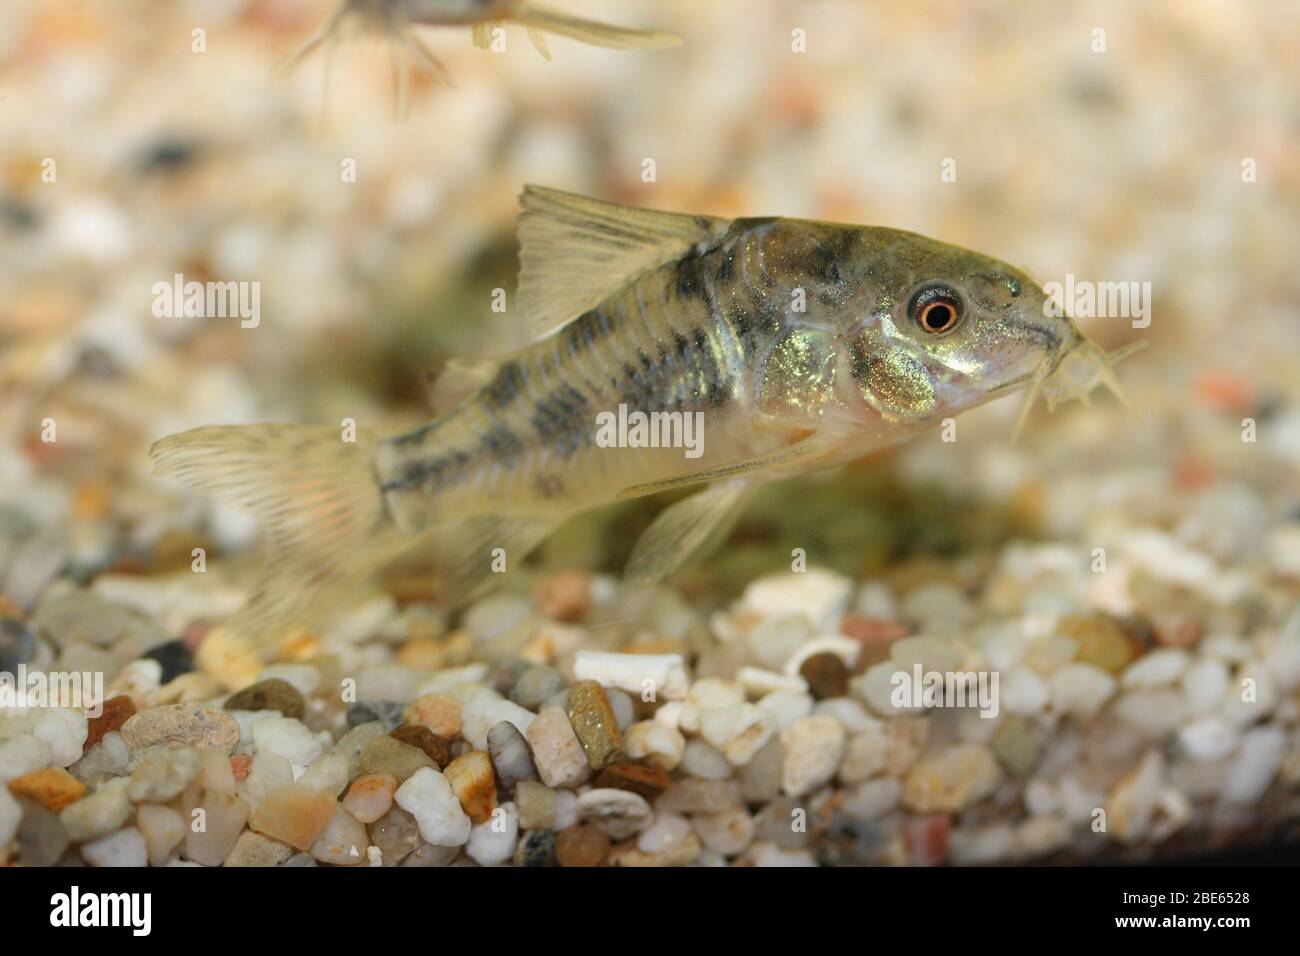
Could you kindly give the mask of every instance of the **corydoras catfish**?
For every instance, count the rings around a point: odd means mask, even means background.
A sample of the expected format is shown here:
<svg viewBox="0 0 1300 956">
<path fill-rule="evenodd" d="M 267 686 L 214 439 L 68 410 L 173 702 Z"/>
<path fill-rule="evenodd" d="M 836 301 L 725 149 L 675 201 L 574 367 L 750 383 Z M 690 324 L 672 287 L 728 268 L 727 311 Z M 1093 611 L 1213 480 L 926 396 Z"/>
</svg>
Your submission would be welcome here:
<svg viewBox="0 0 1300 956">
<path fill-rule="evenodd" d="M 452 594 L 464 598 L 487 577 L 494 548 L 518 560 L 568 517 L 609 502 L 694 485 L 703 489 L 663 510 L 635 546 L 626 575 L 633 584 L 654 582 L 727 533 L 757 486 L 843 463 L 910 438 L 952 416 L 1026 385 L 1053 401 L 1087 395 L 1100 381 L 1120 394 L 1106 354 L 1049 304 L 1043 290 L 1020 270 L 987 256 L 901 230 L 782 218 L 727 219 L 644 210 L 534 186 L 522 194 L 519 301 L 536 339 L 524 349 L 472 368 L 479 384 L 462 401 L 419 428 L 398 436 L 348 441 L 332 426 L 274 424 L 206 427 L 161 439 L 151 450 L 160 471 L 252 510 L 265 524 L 270 552 L 266 575 L 233 625 L 264 644 L 317 620 L 378 567 L 416 548 L 440 555 Z"/>
</svg>

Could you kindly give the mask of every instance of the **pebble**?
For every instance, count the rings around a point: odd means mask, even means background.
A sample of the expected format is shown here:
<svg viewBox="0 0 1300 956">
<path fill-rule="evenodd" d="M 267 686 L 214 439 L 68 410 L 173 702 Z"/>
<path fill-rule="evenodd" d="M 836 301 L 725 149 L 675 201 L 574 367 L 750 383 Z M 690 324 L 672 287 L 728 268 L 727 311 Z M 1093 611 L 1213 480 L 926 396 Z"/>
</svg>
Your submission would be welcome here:
<svg viewBox="0 0 1300 956">
<path fill-rule="evenodd" d="M 515 801 L 521 827 L 526 830 L 549 830 L 554 828 L 557 808 L 557 796 L 554 790 L 537 781 L 523 781 L 518 784 L 515 794 Z"/>
<path fill-rule="evenodd" d="M 837 654 L 825 651 L 811 655 L 798 667 L 798 673 L 807 683 L 809 691 L 818 700 L 840 697 L 847 693 L 850 672 L 843 659 Z M 707 839 L 704 844 L 708 846 Z"/>
<path fill-rule="evenodd" d="M 162 747 L 145 752 L 143 759 L 134 767 L 128 782 L 127 795 L 133 803 L 166 803 L 180 795 L 197 776 L 202 765 L 200 751 L 189 748 L 174 749 Z"/>
<path fill-rule="evenodd" d="M 159 665 L 159 681 L 164 684 L 170 682 L 182 674 L 193 671 L 193 660 L 184 640 L 173 640 L 154 646 L 143 654 L 143 659 L 155 662 Z"/>
<path fill-rule="evenodd" d="M 753 840 L 755 831 L 755 821 L 746 809 L 737 807 L 712 814 L 699 814 L 692 817 L 691 822 L 695 832 L 705 848 L 725 856 L 736 856 L 745 850 Z"/>
<path fill-rule="evenodd" d="M 191 822 L 185 835 L 184 852 L 187 859 L 206 866 L 219 867 L 234 847 L 249 820 L 249 806 L 241 797 L 205 788 L 198 802 L 184 801 L 185 815 Z M 196 819 L 195 810 L 203 810 L 204 829 L 196 830 L 193 825 Z"/>
<path fill-rule="evenodd" d="M 300 784 L 290 784 L 271 791 L 256 805 L 248 821 L 250 828 L 302 851 L 309 851 L 315 841 L 332 819 L 337 802 L 332 795 Z"/>
<path fill-rule="evenodd" d="M 368 830 L 371 843 L 380 849 L 384 866 L 397 866 L 407 856 L 423 844 L 418 824 L 414 816 L 397 806 L 369 826 Z"/>
<path fill-rule="evenodd" d="M 680 768 L 681 772 L 693 777 L 708 779 L 725 779 L 732 775 L 733 768 L 721 751 L 701 739 L 692 739 L 687 744 Z"/>
<path fill-rule="evenodd" d="M 7 846 L 17 833 L 23 817 L 23 809 L 18 799 L 13 796 L 7 788 L 0 787 L 0 848 Z"/>
<path fill-rule="evenodd" d="M 293 854 L 293 847 L 252 830 L 245 830 L 240 834 L 234 846 L 222 862 L 225 867 L 273 867 L 285 863 Z"/>
<path fill-rule="evenodd" d="M 681 699 L 686 696 L 689 685 L 684 658 L 679 654 L 666 654 L 658 655 L 579 650 L 574 661 L 574 673 L 577 681 L 593 681 L 606 687 L 617 688 L 638 696 L 648 695 L 650 700 Z"/>
<path fill-rule="evenodd" d="M 460 847 L 456 846 L 449 847 L 432 845 L 427 843 L 422 843 L 406 856 L 399 865 L 405 867 L 444 867 L 450 865 L 456 858 L 460 851 Z"/>
<path fill-rule="evenodd" d="M 324 750 L 322 743 L 302 722 L 294 718 L 269 715 L 255 720 L 252 725 L 252 735 L 254 746 L 258 752 L 271 752 L 283 757 L 295 766 L 304 767 L 316 760 Z"/>
<path fill-rule="evenodd" d="M 14 796 L 34 800 L 52 812 L 57 813 L 83 797 L 87 791 L 86 786 L 66 770 L 56 767 L 50 767 L 28 773 L 10 780 L 8 784 L 9 789 Z"/>
<path fill-rule="evenodd" d="M 357 778 L 352 784 L 342 802 L 343 807 L 356 819 L 364 824 L 374 823 L 388 813 L 393 804 L 393 799 L 397 786 L 396 778 L 389 774 L 367 774 Z"/>
<path fill-rule="evenodd" d="M 338 797 L 348 785 L 350 776 L 348 760 L 341 754 L 324 753 L 305 769 L 296 782 L 304 786 Z"/>
<path fill-rule="evenodd" d="M 647 853 L 641 850 L 635 842 L 629 841 L 611 848 L 605 862 L 606 866 L 623 867 L 677 867 L 691 865 L 701 856 L 702 847 L 697 836 L 692 831 L 681 841 L 670 848 L 657 853 Z"/>
<path fill-rule="evenodd" d="M 1178 740 L 1184 752 L 1195 761 L 1218 761 L 1230 755 L 1237 748 L 1240 736 L 1236 728 L 1222 718 L 1211 716 L 1195 720 L 1178 730 Z"/>
<path fill-rule="evenodd" d="M 460 735 L 462 705 L 458 700 L 447 695 L 434 693 L 421 696 L 408 705 L 403 714 L 404 721 L 409 724 L 426 727 L 440 737 L 450 740 Z"/>
<path fill-rule="evenodd" d="M 83 843 L 121 828 L 131 816 L 132 806 L 126 792 L 126 779 L 108 781 L 93 792 L 62 810 L 58 816 L 72 843 Z"/>
<path fill-rule="evenodd" d="M 735 678 L 748 697 L 758 698 L 774 691 L 781 690 L 797 693 L 807 693 L 808 683 L 800 676 L 792 676 L 751 666 L 742 666 L 736 672 Z"/>
<path fill-rule="evenodd" d="M 238 786 L 239 792 L 253 805 L 260 803 L 268 793 L 281 787 L 286 787 L 295 782 L 292 765 L 282 757 L 267 750 L 254 755 L 244 779 Z"/>
<path fill-rule="evenodd" d="M 569 689 L 567 697 L 567 715 L 574 732 L 586 754 L 589 765 L 594 769 L 600 769 L 616 758 L 622 747 L 622 738 L 615 715 L 601 686 L 594 681 L 579 681 Z"/>
<path fill-rule="evenodd" d="M 38 606 L 34 618 L 34 627 L 60 647 L 72 644 L 84 643 L 106 648 L 127 645 L 143 650 L 166 642 L 168 638 L 165 632 L 149 618 L 131 608 L 108 601 L 92 591 L 78 587 L 68 588 L 50 588 Z"/>
<path fill-rule="evenodd" d="M 671 784 L 671 777 L 663 769 L 653 765 L 621 762 L 609 765 L 598 774 L 593 783 L 595 788 L 609 788 L 627 790 L 652 801 L 664 792 Z"/>
<path fill-rule="evenodd" d="M 358 865 L 367 862 L 366 849 L 369 844 L 367 832 L 362 823 L 357 820 L 340 804 L 334 804 L 332 817 L 307 851 L 319 862 L 342 866 Z"/>
<path fill-rule="evenodd" d="M 1138 658 L 1124 670 L 1121 680 L 1122 686 L 1127 689 L 1153 689 L 1176 683 L 1186 670 L 1191 660 L 1190 656 L 1186 651 L 1178 649 L 1158 649 Z"/>
<path fill-rule="evenodd" d="M 134 700 L 129 695 L 117 695 L 104 701 L 99 716 L 87 718 L 87 737 L 83 745 L 83 753 L 88 751 L 103 740 L 106 734 L 118 732 L 124 723 L 137 712 Z"/>
<path fill-rule="evenodd" d="M 590 608 L 592 601 L 590 576 L 582 570 L 567 570 L 551 574 L 538 581 L 532 589 L 532 599 L 538 610 L 544 617 L 563 622 L 574 622 L 582 619 Z"/>
<path fill-rule="evenodd" d="M 974 745 L 956 745 L 944 749 L 921 760 L 907 772 L 903 784 L 902 802 L 907 808 L 920 813 L 957 812 L 991 795 L 1002 780 L 1002 774 L 993 755 L 987 748 Z"/>
<path fill-rule="evenodd" d="M 461 734 L 476 750 L 487 750 L 487 735 L 492 726 L 503 720 L 511 723 L 522 733 L 527 734 L 529 727 L 536 718 L 535 714 L 485 688 L 480 688 L 473 693 L 465 703 L 462 712 Z"/>
<path fill-rule="evenodd" d="M 988 744 L 1003 768 L 1013 776 L 1023 776 L 1031 770 L 1037 762 L 1042 752 L 1042 739 L 1034 721 L 1024 717 L 1012 716 L 1001 721 Z"/>
<path fill-rule="evenodd" d="M 1141 762 L 1118 781 L 1109 794 L 1105 808 L 1108 834 L 1114 839 L 1133 844 L 1147 835 L 1160 797 L 1164 779 L 1164 762 L 1159 753 L 1153 750 L 1148 752 Z"/>
<path fill-rule="evenodd" d="M 739 770 L 739 781 L 745 801 L 760 804 L 779 798 L 781 793 L 782 771 L 784 764 L 784 753 L 780 740 L 774 737 L 762 748 L 758 751 L 750 762 Z"/>
<path fill-rule="evenodd" d="M 656 810 L 686 814 L 718 812 L 738 805 L 742 802 L 739 784 L 733 780 L 712 780 L 696 778 L 678 779 L 656 802 Z"/>
<path fill-rule="evenodd" d="M 700 732 L 701 714 L 706 710 L 742 704 L 747 700 L 743 686 L 737 681 L 721 678 L 711 677 L 699 680 L 690 688 L 681 707 L 678 725 L 683 732 L 695 734 Z"/>
<path fill-rule="evenodd" d="M 775 691 L 766 695 L 758 702 L 758 706 L 769 712 L 774 719 L 777 729 L 783 731 L 799 720 L 811 715 L 814 705 L 814 699 L 808 693 L 794 693 L 786 691 Z"/>
<path fill-rule="evenodd" d="M 514 791 L 518 783 L 528 780 L 537 780 L 537 772 L 525 738 L 514 725 L 506 721 L 500 721 L 490 729 L 487 739 L 488 748 L 498 785 L 507 792 Z"/>
<path fill-rule="evenodd" d="M 853 596 L 854 582 L 833 572 L 817 568 L 810 568 L 802 573 L 787 573 L 763 577 L 749 583 L 745 589 L 740 601 L 741 606 L 764 617 L 777 617 L 787 615 L 804 615 L 816 627 L 831 627 L 844 614 Z"/>
<path fill-rule="evenodd" d="M 1110 673 L 1091 664 L 1071 663 L 1063 666 L 1052 674 L 1050 681 L 1050 695 L 1053 709 L 1060 713 L 1083 719 L 1089 718 L 1096 714 L 1115 692 L 1118 683 Z"/>
<path fill-rule="evenodd" d="M 34 659 L 37 648 L 36 638 L 21 621 L 10 617 L 0 617 L 0 672 L 16 674 L 20 664 L 30 664 Z"/>
<path fill-rule="evenodd" d="M 604 862 L 610 851 L 610 841 L 607 835 L 599 828 L 593 825 L 580 824 L 562 830 L 556 835 L 555 852 L 560 865 L 566 867 L 599 867 Z"/>
<path fill-rule="evenodd" d="M 780 733 L 780 739 L 786 755 L 782 771 L 782 789 L 787 795 L 800 796 L 808 793 L 830 780 L 838 768 L 844 752 L 846 736 L 843 726 L 832 717 L 818 715 L 800 718 Z"/>
<path fill-rule="evenodd" d="M 278 663 L 269 666 L 260 672 L 256 682 L 260 683 L 274 679 L 283 681 L 293 686 L 304 699 L 311 696 L 319 689 L 323 675 L 318 667 L 303 663 Z"/>
<path fill-rule="evenodd" d="M 519 818 L 514 803 L 506 802 L 493 810 L 489 819 L 475 825 L 472 829 L 465 848 L 468 857 L 483 866 L 493 866 L 505 863 L 514 856 L 519 833 Z"/>
<path fill-rule="evenodd" d="M 1058 624 L 1058 633 L 1067 638 L 1076 646 L 1075 659 L 1079 662 L 1093 665 L 1117 677 L 1141 652 L 1141 648 L 1119 623 L 1110 617 L 1099 615 L 1072 615 L 1062 619 Z"/>
<path fill-rule="evenodd" d="M 648 854 L 660 854 L 671 850 L 683 842 L 692 832 L 691 820 L 677 813 L 656 813 L 652 824 L 637 835 L 636 845 L 639 850 Z"/>
<path fill-rule="evenodd" d="M 388 733 L 403 723 L 406 707 L 399 700 L 364 700 L 351 703 L 347 709 L 347 721 L 349 726 L 353 727 L 373 722 L 380 722 Z"/>
<path fill-rule="evenodd" d="M 69 771 L 90 788 L 96 787 L 105 780 L 126 775 L 131 761 L 131 753 L 120 734 L 115 732 L 107 733 L 98 745 L 85 752 L 82 758 L 68 767 Z"/>
<path fill-rule="evenodd" d="M 134 827 L 128 827 L 86 843 L 80 847 L 81 856 L 91 865 L 97 867 L 142 867 L 147 865 L 148 857 L 145 839 L 139 830 Z"/>
<path fill-rule="evenodd" d="M 644 798 L 630 791 L 608 788 L 590 789 L 579 796 L 577 804 L 578 818 L 581 822 L 594 824 L 613 840 L 618 841 L 632 836 L 649 825 L 653 817 L 650 806 Z"/>
<path fill-rule="evenodd" d="M 1015 668 L 1000 681 L 1000 705 L 1007 713 L 1034 716 L 1042 713 L 1046 708 L 1051 697 L 1051 692 L 1048 683 L 1034 671 L 1026 666 L 1020 666 Z"/>
<path fill-rule="evenodd" d="M 389 735 L 394 739 L 423 751 L 430 759 L 436 767 L 440 769 L 446 766 L 452 759 L 452 744 L 450 740 L 437 735 L 426 726 L 404 724 L 394 729 Z"/>
<path fill-rule="evenodd" d="M 489 817 L 496 805 L 496 781 L 490 756 L 485 751 L 475 750 L 464 754 L 451 762 L 443 771 L 444 777 L 460 801 L 463 809 L 472 822 L 481 823 Z"/>
<path fill-rule="evenodd" d="M 81 713 L 61 708 L 50 708 L 36 716 L 31 728 L 31 734 L 47 746 L 49 765 L 66 768 L 81 757 L 88 732 L 88 719 Z"/>
<path fill-rule="evenodd" d="M 331 748 L 331 752 L 344 756 L 349 762 L 349 777 L 354 777 L 357 773 L 358 764 L 366 746 L 375 739 L 386 736 L 387 732 L 381 723 L 375 722 L 354 727 L 341 737 Z"/>
<path fill-rule="evenodd" d="M 233 752 L 240 739 L 239 727 L 235 720 L 224 712 L 208 707 L 186 703 L 165 705 L 138 712 L 123 723 L 120 732 L 128 747 L 133 751 L 160 744 L 175 747 L 192 747 L 198 749 L 213 750 L 227 754 Z"/>
<path fill-rule="evenodd" d="M 540 778 L 550 788 L 575 788 L 587 780 L 591 771 L 586 754 L 564 710 L 555 706 L 542 709 L 526 734 Z"/>
<path fill-rule="evenodd" d="M 548 699 L 565 690 L 568 682 L 560 671 L 546 665 L 535 665 L 523 673 L 510 692 L 509 697 L 513 702 L 530 711 L 538 711 Z"/>
<path fill-rule="evenodd" d="M 888 762 L 889 740 L 883 722 L 875 721 L 867 728 L 848 737 L 843 759 L 838 772 L 839 780 L 845 784 L 853 784 L 862 782 L 884 771 Z"/>
<path fill-rule="evenodd" d="M 1267 726 L 1248 730 L 1242 738 L 1239 749 L 1223 788 L 1222 799 L 1228 802 L 1246 804 L 1256 802 L 1265 794 L 1280 769 L 1287 750 L 1288 740 L 1286 731 L 1279 727 Z"/>
<path fill-rule="evenodd" d="M 1228 668 L 1222 661 L 1210 658 L 1200 658 L 1189 666 L 1182 677 L 1181 685 L 1189 714 L 1194 716 L 1205 715 L 1217 708 L 1227 691 L 1231 678 Z"/>
<path fill-rule="evenodd" d="M 704 712 L 701 716 L 701 735 L 721 751 L 726 760 L 733 766 L 742 767 L 749 763 L 757 752 L 762 749 L 778 730 L 778 718 L 774 716 L 770 708 L 748 703 L 725 708 L 715 708 Z"/>
<path fill-rule="evenodd" d="M 42 741 L 30 735 L 24 734 L 0 741 L 0 783 L 6 783 L 12 779 L 46 767 L 50 762 L 50 748 Z"/>
<path fill-rule="evenodd" d="M 18 860 L 24 867 L 46 867 L 54 865 L 63 855 L 69 844 L 68 836 L 57 815 L 35 801 L 19 800 L 22 818 L 17 830 Z M 0 795 L 0 847 L 8 841 L 4 837 L 5 824 L 4 815 L 6 811 L 5 798 Z"/>
<path fill-rule="evenodd" d="M 519 866 L 528 867 L 543 867 L 557 865 L 556 848 L 557 837 L 553 830 L 547 829 L 540 829 L 525 833 L 518 843 L 514 857 L 514 863 Z"/>
<path fill-rule="evenodd" d="M 300 690 L 288 681 L 278 678 L 269 678 L 257 682 L 232 695 L 225 701 L 224 708 L 228 711 L 277 711 L 283 717 L 301 719 L 305 713 L 305 700 Z M 361 721 L 349 722 L 353 726 Z"/>
<path fill-rule="evenodd" d="M 184 838 L 186 831 L 185 821 L 177 811 L 169 807 L 149 804 L 142 804 L 136 808 L 136 825 L 144 837 L 149 863 L 153 866 L 161 866 L 165 864 Z"/>
<path fill-rule="evenodd" d="M 421 769 L 434 768 L 434 762 L 424 751 L 386 735 L 382 735 L 373 739 L 365 745 L 357 764 L 357 772 L 362 775 L 389 774 L 401 785 Z"/>
<path fill-rule="evenodd" d="M 878 778 L 859 784 L 846 793 L 842 811 L 849 817 L 864 820 L 874 820 L 895 809 L 902 798 L 902 785 L 896 778 Z"/>
<path fill-rule="evenodd" d="M 676 729 L 656 720 L 646 720 L 632 724 L 625 733 L 624 744 L 626 755 L 635 760 L 642 760 L 655 765 L 666 771 L 671 771 L 679 765 L 684 755 L 686 744 L 685 737 Z"/>
<path fill-rule="evenodd" d="M 460 800 L 443 774 L 424 766 L 398 788 L 395 794 L 395 802 L 414 817 L 424 841 L 437 846 L 461 846 L 468 840 L 472 826 L 471 821 L 464 811 Z"/>
</svg>

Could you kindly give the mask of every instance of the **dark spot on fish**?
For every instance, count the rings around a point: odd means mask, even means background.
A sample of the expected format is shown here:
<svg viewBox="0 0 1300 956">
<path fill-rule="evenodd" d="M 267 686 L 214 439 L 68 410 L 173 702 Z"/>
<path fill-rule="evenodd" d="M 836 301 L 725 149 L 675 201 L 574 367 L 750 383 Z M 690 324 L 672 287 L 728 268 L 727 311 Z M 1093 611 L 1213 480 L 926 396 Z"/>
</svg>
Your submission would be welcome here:
<svg viewBox="0 0 1300 956">
<path fill-rule="evenodd" d="M 502 365 L 493 379 L 483 390 L 482 397 L 486 404 L 493 409 L 500 410 L 507 407 L 518 398 L 526 384 L 527 378 L 522 364 L 512 359 Z"/>
<path fill-rule="evenodd" d="M 482 449 L 492 460 L 507 466 L 512 465 L 524 451 L 524 444 L 514 432 L 504 425 L 499 424 L 492 427 L 485 432 L 482 439 Z"/>
<path fill-rule="evenodd" d="M 400 476 L 382 485 L 381 490 L 385 492 L 418 488 L 430 494 L 465 480 L 467 473 L 466 467 L 472 460 L 472 456 L 464 451 L 454 450 L 425 461 L 408 463 L 402 467 Z"/>
<path fill-rule="evenodd" d="M 735 261 L 736 255 L 734 251 L 728 251 L 720 257 L 720 262 L 716 274 L 716 281 L 723 283 L 729 282 L 733 280 L 735 271 Z"/>
<path fill-rule="evenodd" d="M 554 475 L 538 474 L 533 483 L 535 492 L 543 499 L 551 499 L 563 495 L 565 491 L 565 482 L 559 477 Z"/>
<path fill-rule="evenodd" d="M 593 418 L 588 411 L 589 403 L 587 397 L 571 385 L 563 385 L 539 400 L 533 411 L 531 422 L 539 437 L 551 450 L 561 457 L 568 457 L 592 440 Z"/>
<path fill-rule="evenodd" d="M 595 308 L 584 313 L 565 326 L 561 333 L 562 345 L 572 355 L 576 355 L 594 346 L 597 341 L 609 335 L 614 329 L 613 319 L 600 308 Z"/>
<path fill-rule="evenodd" d="M 678 298 L 685 300 L 699 297 L 703 292 L 703 285 L 699 258 L 696 254 L 691 253 L 679 260 L 677 264 L 676 289 Z"/>
</svg>

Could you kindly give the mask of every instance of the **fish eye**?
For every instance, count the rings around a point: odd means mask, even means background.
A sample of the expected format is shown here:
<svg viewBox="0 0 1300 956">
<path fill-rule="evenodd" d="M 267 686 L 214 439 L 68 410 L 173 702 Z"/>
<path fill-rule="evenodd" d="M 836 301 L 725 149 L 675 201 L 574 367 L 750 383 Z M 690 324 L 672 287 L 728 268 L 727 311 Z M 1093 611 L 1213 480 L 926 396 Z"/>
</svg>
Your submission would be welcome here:
<svg viewBox="0 0 1300 956">
<path fill-rule="evenodd" d="M 931 285 L 918 290 L 910 299 L 908 311 L 912 319 L 921 330 L 929 334 L 940 334 L 948 332 L 957 325 L 963 314 L 962 300 L 955 290 L 945 285 Z"/>
</svg>

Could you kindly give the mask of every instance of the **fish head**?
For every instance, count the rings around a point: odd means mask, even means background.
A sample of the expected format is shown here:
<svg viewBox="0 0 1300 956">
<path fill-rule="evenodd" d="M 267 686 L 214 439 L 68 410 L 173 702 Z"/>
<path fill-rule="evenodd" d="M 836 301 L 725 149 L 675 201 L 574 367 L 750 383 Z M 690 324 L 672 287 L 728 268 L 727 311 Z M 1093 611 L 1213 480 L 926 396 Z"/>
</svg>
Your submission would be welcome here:
<svg viewBox="0 0 1300 956">
<path fill-rule="evenodd" d="M 1086 341 L 1070 318 L 1052 307 L 1046 292 L 1023 271 L 991 257 L 914 234 L 873 229 L 869 240 L 879 251 L 865 260 L 861 286 L 871 290 L 865 318 L 858 316 L 850 344 L 852 374 L 864 400 L 889 421 L 925 424 L 948 417 L 1034 382 L 1046 379 L 1069 353 Z"/>
</svg>

